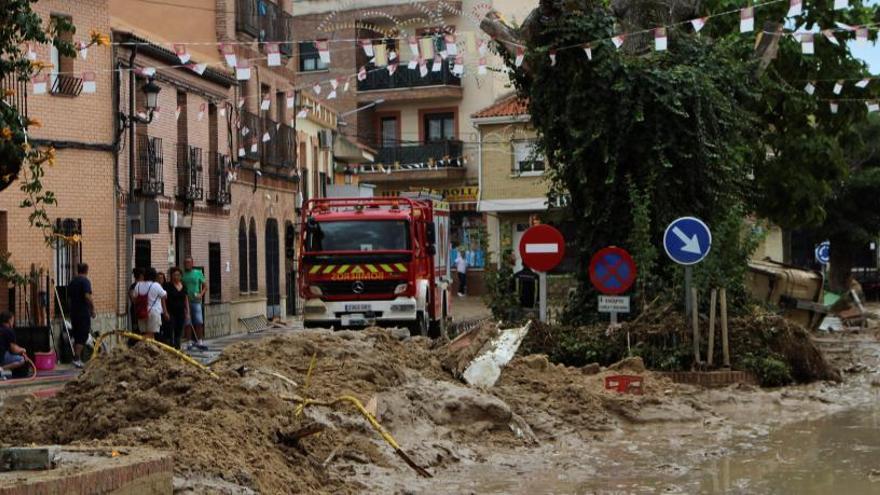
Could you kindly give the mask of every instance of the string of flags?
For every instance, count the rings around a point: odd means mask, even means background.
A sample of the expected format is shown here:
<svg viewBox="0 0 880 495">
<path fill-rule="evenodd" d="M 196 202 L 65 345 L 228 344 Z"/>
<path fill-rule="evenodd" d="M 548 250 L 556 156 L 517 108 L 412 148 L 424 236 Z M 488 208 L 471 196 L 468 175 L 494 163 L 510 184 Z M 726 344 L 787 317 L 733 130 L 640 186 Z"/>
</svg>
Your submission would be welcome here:
<svg viewBox="0 0 880 495">
<path fill-rule="evenodd" d="M 422 162 L 404 163 L 397 161 L 391 164 L 376 163 L 374 164 L 361 164 L 355 169 L 362 173 L 377 173 L 390 174 L 396 170 L 434 170 L 444 168 L 458 168 L 467 166 L 467 160 L 465 156 L 449 157 L 448 156 L 437 160 L 430 158 L 426 161 Z"/>
</svg>

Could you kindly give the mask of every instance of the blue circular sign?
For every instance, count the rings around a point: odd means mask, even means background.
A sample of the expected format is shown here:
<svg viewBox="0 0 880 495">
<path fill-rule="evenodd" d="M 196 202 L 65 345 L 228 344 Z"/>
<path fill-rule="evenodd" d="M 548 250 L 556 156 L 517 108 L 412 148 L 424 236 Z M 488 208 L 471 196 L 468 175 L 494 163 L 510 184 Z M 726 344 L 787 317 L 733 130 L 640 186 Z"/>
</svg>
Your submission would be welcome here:
<svg viewBox="0 0 880 495">
<path fill-rule="evenodd" d="M 816 261 L 822 264 L 828 264 L 830 261 L 830 241 L 824 241 L 816 246 L 814 252 Z"/>
<path fill-rule="evenodd" d="M 666 229 L 663 240 L 665 252 L 676 263 L 684 265 L 692 265 L 700 262 L 707 256 L 711 248 L 712 238 L 709 228 L 702 220 L 694 217 L 681 217 L 672 222 Z"/>
</svg>

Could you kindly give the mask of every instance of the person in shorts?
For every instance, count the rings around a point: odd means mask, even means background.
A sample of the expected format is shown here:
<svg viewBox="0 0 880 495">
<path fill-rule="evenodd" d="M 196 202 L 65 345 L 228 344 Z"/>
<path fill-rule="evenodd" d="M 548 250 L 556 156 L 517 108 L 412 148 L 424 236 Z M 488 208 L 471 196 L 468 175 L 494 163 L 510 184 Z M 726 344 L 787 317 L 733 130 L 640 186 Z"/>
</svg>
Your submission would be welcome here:
<svg viewBox="0 0 880 495">
<path fill-rule="evenodd" d="M 92 287 L 88 277 L 89 265 L 81 262 L 77 267 L 77 275 L 68 283 L 67 292 L 72 328 L 72 337 L 74 341 L 74 367 L 83 368 L 82 353 L 91 332 L 91 319 L 96 316 L 92 294 Z"/>
<path fill-rule="evenodd" d="M 194 268 L 194 262 L 192 256 L 187 256 L 185 260 L 184 271 L 182 278 L 183 283 L 185 287 L 189 303 L 189 309 L 191 328 L 188 325 L 185 330 L 185 338 L 191 339 L 188 349 L 191 350 L 194 348 L 201 350 L 207 350 L 207 346 L 203 344 L 204 332 L 203 301 L 207 290 L 206 278 L 201 270 Z"/>
<path fill-rule="evenodd" d="M 137 307 L 139 298 L 146 297 L 145 303 L 147 308 L 147 318 L 138 318 L 138 326 L 140 331 L 146 339 L 154 339 L 156 335 L 160 330 L 163 318 L 169 318 L 166 305 L 167 291 L 156 281 L 157 273 L 156 269 L 151 267 L 146 270 L 145 275 L 145 280 L 140 282 L 136 283 L 132 291 L 132 297 Z"/>
<path fill-rule="evenodd" d="M 13 370 L 26 365 L 25 355 L 27 351 L 16 343 L 16 337 L 13 329 L 14 317 L 9 311 L 3 310 L 0 314 L 0 358 L 2 358 L 2 362 L 0 362 L 0 379 L 4 380 L 12 375 Z"/>
</svg>

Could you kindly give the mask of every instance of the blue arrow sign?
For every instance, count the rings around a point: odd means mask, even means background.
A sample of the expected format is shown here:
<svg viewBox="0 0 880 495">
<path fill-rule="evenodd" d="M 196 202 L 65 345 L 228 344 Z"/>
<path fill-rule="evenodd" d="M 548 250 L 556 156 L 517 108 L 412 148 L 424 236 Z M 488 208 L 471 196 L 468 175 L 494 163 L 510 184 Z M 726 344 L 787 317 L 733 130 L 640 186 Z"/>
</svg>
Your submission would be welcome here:
<svg viewBox="0 0 880 495">
<path fill-rule="evenodd" d="M 687 265 L 692 265 L 700 262 L 707 256 L 711 248 L 712 238 L 711 233 L 707 225 L 699 219 L 694 217 L 684 217 L 674 220 L 667 228 L 664 235 L 664 248 L 668 256 L 678 264 Z"/>
<path fill-rule="evenodd" d="M 830 241 L 824 241 L 816 246 L 815 251 L 815 255 L 816 261 L 822 264 L 828 264 L 830 261 Z"/>
</svg>

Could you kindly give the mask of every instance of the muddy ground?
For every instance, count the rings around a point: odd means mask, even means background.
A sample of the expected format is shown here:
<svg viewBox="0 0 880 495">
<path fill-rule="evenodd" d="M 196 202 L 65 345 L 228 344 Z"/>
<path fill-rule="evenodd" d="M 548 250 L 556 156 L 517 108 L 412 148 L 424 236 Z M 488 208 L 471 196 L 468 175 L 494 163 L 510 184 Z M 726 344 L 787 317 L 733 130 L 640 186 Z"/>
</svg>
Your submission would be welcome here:
<svg viewBox="0 0 880 495">
<path fill-rule="evenodd" d="M 782 425 L 831 413 L 877 399 L 880 352 L 876 330 L 822 337 L 820 344 L 845 377 L 842 383 L 824 382 L 768 390 L 744 385 L 712 390 L 677 384 L 628 362 L 625 370 L 565 367 L 551 364 L 542 356 L 517 357 L 503 372 L 497 386 L 485 392 L 467 387 L 449 373 L 449 356 L 424 338 L 400 340 L 387 331 L 374 329 L 362 332 L 303 331 L 232 345 L 213 366 L 217 379 L 173 356 L 142 345 L 102 357 L 55 397 L 41 401 L 31 400 L 4 410 L 0 434 L 3 444 L 46 443 L 97 445 L 144 445 L 175 452 L 177 493 L 511 493 L 675 492 L 676 478 L 706 461 L 745 446 Z M 405 464 L 351 404 L 299 406 L 301 397 L 327 402 L 344 395 L 354 396 L 367 406 L 411 458 L 434 477 L 425 479 Z M 623 372 L 641 375 L 645 381 L 644 395 L 629 395 L 604 389 L 604 377 Z M 651 479 L 646 486 L 631 483 L 639 479 Z"/>
</svg>

